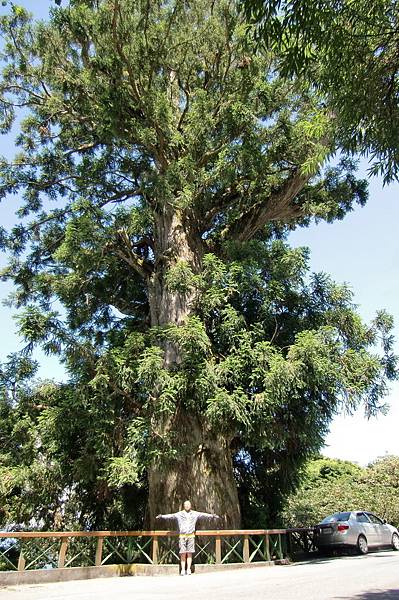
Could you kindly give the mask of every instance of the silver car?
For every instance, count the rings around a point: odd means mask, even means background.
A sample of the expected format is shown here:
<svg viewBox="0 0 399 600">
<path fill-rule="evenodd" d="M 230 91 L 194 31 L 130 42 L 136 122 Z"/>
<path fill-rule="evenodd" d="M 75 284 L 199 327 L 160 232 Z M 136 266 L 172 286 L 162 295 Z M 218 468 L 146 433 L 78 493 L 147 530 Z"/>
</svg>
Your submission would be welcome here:
<svg viewBox="0 0 399 600">
<path fill-rule="evenodd" d="M 356 548 L 360 554 L 366 554 L 370 548 L 389 546 L 395 550 L 399 550 L 399 533 L 397 528 L 387 523 L 372 513 L 364 511 L 352 511 L 350 512 L 339 512 L 327 517 L 319 524 L 315 527 L 314 538 L 315 545 L 321 551 L 326 551 L 330 549 L 349 547 Z"/>
</svg>

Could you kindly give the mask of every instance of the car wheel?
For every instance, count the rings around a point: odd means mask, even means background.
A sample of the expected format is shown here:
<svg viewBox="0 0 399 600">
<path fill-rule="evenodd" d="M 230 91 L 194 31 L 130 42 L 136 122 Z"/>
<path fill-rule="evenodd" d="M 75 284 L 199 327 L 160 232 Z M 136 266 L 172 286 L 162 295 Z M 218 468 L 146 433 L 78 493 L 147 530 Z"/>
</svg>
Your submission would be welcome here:
<svg viewBox="0 0 399 600">
<path fill-rule="evenodd" d="M 364 555 L 368 553 L 368 545 L 366 537 L 362 535 L 361 534 L 358 538 L 357 545 L 358 553 Z"/>
<path fill-rule="evenodd" d="M 399 551 L 399 536 L 397 533 L 393 533 L 391 543 L 393 550 Z"/>
</svg>

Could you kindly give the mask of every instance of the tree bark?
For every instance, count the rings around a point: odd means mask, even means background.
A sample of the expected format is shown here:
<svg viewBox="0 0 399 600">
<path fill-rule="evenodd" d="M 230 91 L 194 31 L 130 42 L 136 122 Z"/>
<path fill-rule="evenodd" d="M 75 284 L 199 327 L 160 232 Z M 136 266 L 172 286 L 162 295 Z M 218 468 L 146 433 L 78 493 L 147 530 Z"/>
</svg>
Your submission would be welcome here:
<svg viewBox="0 0 399 600">
<path fill-rule="evenodd" d="M 216 522 L 202 521 L 198 527 L 203 529 L 214 528 L 240 528 L 241 519 L 237 488 L 233 473 L 232 456 L 229 440 L 221 434 L 207 431 L 205 419 L 185 413 L 178 417 L 175 430 L 176 440 L 180 446 L 179 450 L 179 458 L 166 464 L 164 462 L 152 465 L 149 471 L 149 523 L 159 529 L 159 522 L 154 522 L 157 514 L 181 511 L 184 500 L 190 500 L 194 509 L 203 512 L 216 513 L 222 518 Z"/>
<path fill-rule="evenodd" d="M 154 527 L 156 514 L 175 512 L 181 509 L 184 500 L 189 499 L 195 509 L 205 512 L 217 513 L 223 518 L 220 522 L 211 526 L 225 526 L 236 528 L 240 527 L 240 509 L 236 484 L 234 479 L 230 439 L 219 432 L 212 431 L 204 416 L 186 408 L 178 407 L 175 415 L 156 425 L 158 435 L 172 435 L 178 458 L 155 462 L 148 468 L 149 496 L 147 526 Z M 185 227 L 184 219 L 176 212 L 156 216 L 155 228 L 155 262 L 154 271 L 149 282 L 149 295 L 152 326 L 164 326 L 170 324 L 182 325 L 193 312 L 196 296 L 195 290 L 180 292 L 170 289 L 166 282 L 166 273 L 180 261 L 185 261 L 194 273 L 200 273 L 204 249 L 200 235 Z M 164 345 L 165 355 L 165 367 L 170 369 L 179 364 L 179 350 L 170 343 Z M 204 522 L 205 528 L 211 525 Z"/>
<path fill-rule="evenodd" d="M 181 215 L 176 212 L 168 212 L 164 214 L 155 216 L 155 226 L 154 245 L 155 259 L 154 270 L 149 281 L 149 297 L 152 326 L 162 326 L 172 323 L 181 325 L 192 311 L 192 306 L 195 296 L 194 292 L 178 293 L 167 286 L 165 279 L 168 271 L 180 262 L 186 262 L 195 274 L 200 271 L 203 252 L 203 246 L 200 238 L 186 226 Z"/>
</svg>

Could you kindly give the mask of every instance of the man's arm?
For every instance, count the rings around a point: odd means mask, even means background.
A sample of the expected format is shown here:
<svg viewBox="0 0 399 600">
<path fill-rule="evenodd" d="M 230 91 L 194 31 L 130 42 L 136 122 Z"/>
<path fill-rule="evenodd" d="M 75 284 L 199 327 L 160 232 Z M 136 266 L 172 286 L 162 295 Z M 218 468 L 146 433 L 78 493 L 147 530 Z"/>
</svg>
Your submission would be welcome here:
<svg viewBox="0 0 399 600">
<path fill-rule="evenodd" d="M 177 519 L 177 517 L 178 513 L 173 513 L 171 514 L 160 514 L 155 517 L 157 519 Z"/>
<path fill-rule="evenodd" d="M 202 518 L 213 519 L 220 519 L 220 517 L 216 514 L 212 513 L 200 512 L 196 511 L 197 520 L 198 519 Z"/>
</svg>

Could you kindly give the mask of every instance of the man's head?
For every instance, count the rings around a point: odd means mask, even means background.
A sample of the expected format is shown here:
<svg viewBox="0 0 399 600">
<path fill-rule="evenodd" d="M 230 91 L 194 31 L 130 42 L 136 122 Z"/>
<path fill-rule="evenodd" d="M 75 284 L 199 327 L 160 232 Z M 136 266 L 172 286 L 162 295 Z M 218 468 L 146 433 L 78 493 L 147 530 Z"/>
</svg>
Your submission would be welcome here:
<svg viewBox="0 0 399 600">
<path fill-rule="evenodd" d="M 185 511 L 189 512 L 191 509 L 191 502 L 189 500 L 185 500 L 187 501 L 184 501 L 183 507 Z"/>
</svg>

